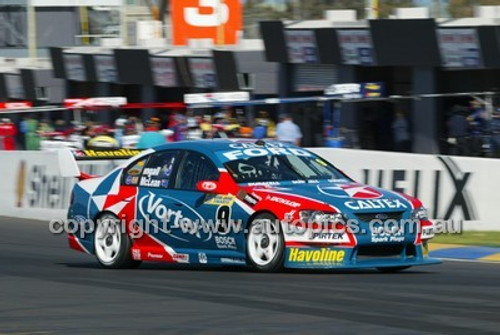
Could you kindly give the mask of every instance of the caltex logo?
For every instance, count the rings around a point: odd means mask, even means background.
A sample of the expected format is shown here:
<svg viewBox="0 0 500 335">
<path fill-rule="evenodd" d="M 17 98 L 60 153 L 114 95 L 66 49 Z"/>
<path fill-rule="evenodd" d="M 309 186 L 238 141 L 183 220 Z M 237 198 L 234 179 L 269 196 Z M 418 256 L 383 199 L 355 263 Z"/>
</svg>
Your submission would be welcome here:
<svg viewBox="0 0 500 335">
<path fill-rule="evenodd" d="M 324 194 L 340 198 L 363 199 L 374 199 L 381 198 L 382 194 L 376 190 L 370 187 L 362 185 L 357 184 L 355 185 L 345 185 L 323 186 L 318 186 L 319 191 Z"/>
</svg>

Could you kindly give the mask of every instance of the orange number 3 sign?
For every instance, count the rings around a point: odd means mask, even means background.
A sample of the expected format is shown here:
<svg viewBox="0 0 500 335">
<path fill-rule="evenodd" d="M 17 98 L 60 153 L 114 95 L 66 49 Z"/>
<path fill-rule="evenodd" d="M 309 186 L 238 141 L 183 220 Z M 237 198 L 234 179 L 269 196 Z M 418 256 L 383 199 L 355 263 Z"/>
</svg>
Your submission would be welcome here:
<svg viewBox="0 0 500 335">
<path fill-rule="evenodd" d="M 189 39 L 212 39 L 215 44 L 237 44 L 238 32 L 242 30 L 242 8 L 240 0 L 172 0 L 171 4 L 173 39 L 173 45 L 187 45 Z"/>
</svg>

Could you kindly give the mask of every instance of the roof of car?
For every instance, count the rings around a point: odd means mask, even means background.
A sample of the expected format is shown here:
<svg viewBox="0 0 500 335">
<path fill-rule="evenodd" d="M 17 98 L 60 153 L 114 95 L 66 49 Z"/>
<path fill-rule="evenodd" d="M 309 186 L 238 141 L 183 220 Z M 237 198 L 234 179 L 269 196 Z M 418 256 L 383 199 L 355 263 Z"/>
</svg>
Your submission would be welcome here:
<svg viewBox="0 0 500 335">
<path fill-rule="evenodd" d="M 258 142 L 254 139 L 246 140 L 237 139 L 239 140 L 223 139 L 214 139 L 210 140 L 204 139 L 206 140 L 179 141 L 181 142 L 168 143 L 154 148 L 155 151 L 159 151 L 172 149 L 197 150 L 204 150 L 213 152 L 229 150 L 235 150 L 234 144 L 241 143 L 255 144 Z M 264 148 L 266 144 L 275 145 L 280 145 L 286 147 L 296 147 L 291 144 L 274 141 L 262 141 Z"/>
</svg>

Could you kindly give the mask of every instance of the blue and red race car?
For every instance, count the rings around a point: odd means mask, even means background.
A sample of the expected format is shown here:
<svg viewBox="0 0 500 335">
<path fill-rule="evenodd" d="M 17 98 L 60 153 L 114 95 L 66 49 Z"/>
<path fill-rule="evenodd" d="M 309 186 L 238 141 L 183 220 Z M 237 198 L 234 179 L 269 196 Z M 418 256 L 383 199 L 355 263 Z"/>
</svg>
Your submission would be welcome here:
<svg viewBox="0 0 500 335">
<path fill-rule="evenodd" d="M 73 191 L 68 217 L 78 228 L 69 235 L 69 244 L 73 249 L 95 255 L 100 264 L 108 268 L 136 267 L 143 261 L 151 261 L 200 265 L 233 265 L 250 266 L 261 271 L 277 271 L 282 268 L 376 268 L 382 271 L 397 271 L 413 266 L 440 263 L 435 259 L 427 258 L 425 242 L 433 237 L 433 227 L 421 202 L 407 195 L 359 184 L 325 160 L 311 152 L 293 145 L 275 142 L 240 142 L 226 139 L 172 143 L 142 152 L 103 177 L 94 177 L 82 174 Z"/>
</svg>

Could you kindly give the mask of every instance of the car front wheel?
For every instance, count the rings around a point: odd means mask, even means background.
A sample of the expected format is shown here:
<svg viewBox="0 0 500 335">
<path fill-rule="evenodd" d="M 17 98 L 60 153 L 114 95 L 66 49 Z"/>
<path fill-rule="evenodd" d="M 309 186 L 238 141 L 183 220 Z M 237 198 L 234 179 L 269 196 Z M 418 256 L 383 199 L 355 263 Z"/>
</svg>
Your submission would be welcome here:
<svg viewBox="0 0 500 335">
<path fill-rule="evenodd" d="M 283 266 L 285 247 L 284 240 L 279 221 L 272 214 L 264 213 L 256 216 L 249 226 L 246 244 L 248 263 L 257 270 L 265 272 L 275 272 L 280 270 Z"/>
</svg>

